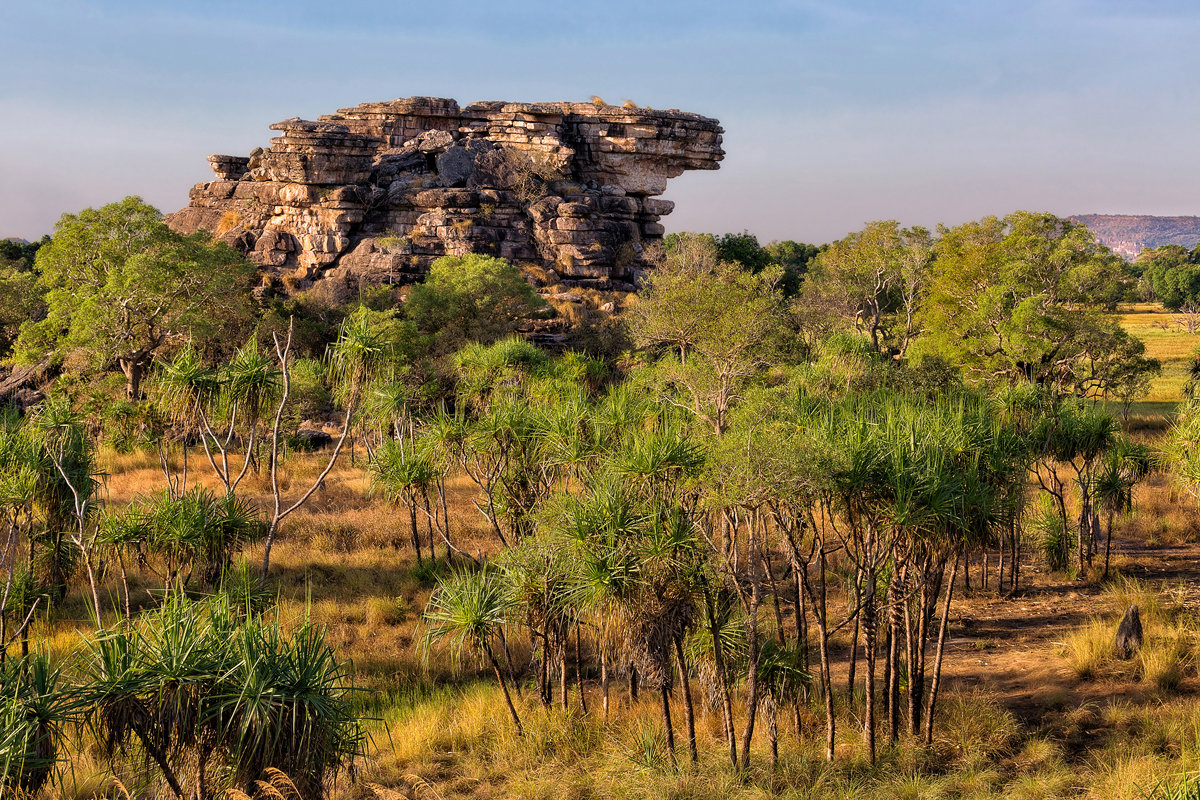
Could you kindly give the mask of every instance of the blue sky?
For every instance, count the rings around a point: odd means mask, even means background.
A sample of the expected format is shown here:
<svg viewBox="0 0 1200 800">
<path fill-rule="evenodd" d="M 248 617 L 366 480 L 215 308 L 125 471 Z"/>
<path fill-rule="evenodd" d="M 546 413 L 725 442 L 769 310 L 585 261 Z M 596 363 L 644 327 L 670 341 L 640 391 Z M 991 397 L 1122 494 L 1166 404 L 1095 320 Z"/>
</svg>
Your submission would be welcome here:
<svg viewBox="0 0 1200 800">
<path fill-rule="evenodd" d="M 309 118 L 360 102 L 416 95 L 527 101 L 603 98 L 702 113 L 723 121 L 727 155 L 720 171 L 686 173 L 667 189 L 678 209 L 664 221 L 670 230 L 753 231 L 763 240 L 829 241 L 878 218 L 932 226 L 1025 208 L 1061 213 L 1200 214 L 1200 3 L 1044 0 L 853 2 L 790 0 L 741 3 L 607 0 L 603 2 L 435 2 L 159 0 L 0 0 L 0 236 L 48 233 L 59 214 L 138 193 L 167 212 L 186 204 L 188 187 L 209 177 L 207 153 L 245 153 L 269 140 L 268 124 L 294 115 Z"/>
</svg>

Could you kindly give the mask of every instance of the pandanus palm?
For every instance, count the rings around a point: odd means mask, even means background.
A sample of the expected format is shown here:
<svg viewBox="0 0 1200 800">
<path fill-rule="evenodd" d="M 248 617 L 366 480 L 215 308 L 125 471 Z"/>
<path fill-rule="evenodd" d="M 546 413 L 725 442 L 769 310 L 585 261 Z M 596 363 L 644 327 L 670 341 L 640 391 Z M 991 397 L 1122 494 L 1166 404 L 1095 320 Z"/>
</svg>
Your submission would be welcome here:
<svg viewBox="0 0 1200 800">
<path fill-rule="evenodd" d="M 221 601 L 198 605 L 179 596 L 132 625 L 104 631 L 88 644 L 81 697 L 85 720 L 104 753 L 115 759 L 137 743 L 157 766 L 172 793 L 183 800 L 187 783 L 194 785 L 196 800 L 210 800 L 233 786 L 249 789 L 269 766 L 282 769 L 306 797 L 320 797 L 329 778 L 362 754 L 363 732 L 349 705 L 346 671 L 319 631 L 307 626 L 286 637 L 275 624 L 256 619 L 242 619 Z"/>
<path fill-rule="evenodd" d="M 66 727 L 74 713 L 73 701 L 62 683 L 60 670 L 52 667 L 45 654 L 31 654 L 22 658 L 0 663 L 0 796 L 12 792 L 21 797 L 35 797 L 51 777 L 59 762 L 58 756 Z"/>
<path fill-rule="evenodd" d="M 1107 518 L 1103 578 L 1108 578 L 1114 518 L 1119 514 L 1133 510 L 1133 488 L 1150 473 L 1152 462 L 1149 450 L 1145 445 L 1133 442 L 1125 437 L 1119 437 L 1114 445 L 1106 454 L 1096 477 L 1093 491 L 1097 502 L 1104 509 Z"/>
<path fill-rule="evenodd" d="M 201 579 L 208 587 L 219 585 L 234 553 L 265 536 L 266 525 L 257 509 L 250 503 L 232 494 L 219 497 L 202 486 L 196 486 L 181 497 L 173 499 L 166 493 L 141 503 L 127 514 L 136 515 L 115 526 L 114 534 L 120 534 L 122 527 L 143 528 L 148 548 L 163 557 L 166 566 L 165 587 L 166 592 L 182 590 L 191 574 L 199 570 Z"/>
<path fill-rule="evenodd" d="M 600 660 L 602 700 L 605 717 L 609 715 L 611 667 L 622 657 L 627 661 L 630 655 L 629 626 L 631 608 L 639 582 L 641 562 L 636 549 L 636 539 L 649 519 L 638 499 L 619 481 L 612 476 L 600 476 L 582 494 L 561 494 L 550 505 L 542 524 L 562 537 L 573 554 L 576 568 L 571 589 L 572 602 L 591 623 Z"/>
<path fill-rule="evenodd" d="M 428 602 L 424 615 L 427 626 L 425 637 L 426 645 L 438 644 L 447 647 L 457 656 L 468 654 L 483 658 L 491 667 L 500 686 L 517 735 L 522 735 L 522 727 L 496 654 L 496 647 L 513 611 L 513 602 L 508 589 L 498 572 L 488 569 L 475 571 L 457 570 L 440 582 Z"/>
<path fill-rule="evenodd" d="M 408 510 L 411 529 L 411 537 L 418 564 L 422 559 L 420 538 L 418 529 L 417 514 L 419 504 L 424 500 L 425 512 L 429 513 L 429 491 L 437 478 L 432 455 L 427 449 L 402 440 L 387 439 L 375 452 L 368 469 L 371 491 L 384 497 L 393 504 L 402 505 Z M 429 543 L 431 559 L 434 557 L 432 537 Z"/>
<path fill-rule="evenodd" d="M 99 485 L 93 443 L 64 397 L 49 399 L 30 420 L 40 453 L 34 504 L 40 511 L 46 524 L 43 552 L 47 556 L 46 583 L 63 596 L 73 558 L 80 556 L 86 569 L 93 600 L 93 611 L 98 620 L 101 613 L 96 574 L 98 566 L 93 560 L 94 530 L 89 531 L 89 518 L 96 508 L 94 497 Z"/>
<path fill-rule="evenodd" d="M 222 380 L 216 370 L 204 364 L 195 348 L 190 343 L 170 361 L 163 364 L 153 384 L 152 393 L 166 417 L 182 430 L 182 473 L 178 486 L 172 486 L 170 492 L 176 496 L 187 490 L 188 439 L 194 434 L 199 434 L 211 461 L 212 455 L 208 437 L 216 438 L 209 425 L 209 416 L 222 391 Z M 160 447 L 160 457 L 165 469 L 167 461 Z M 219 477 L 228 484 L 223 472 L 216 470 Z"/>
</svg>

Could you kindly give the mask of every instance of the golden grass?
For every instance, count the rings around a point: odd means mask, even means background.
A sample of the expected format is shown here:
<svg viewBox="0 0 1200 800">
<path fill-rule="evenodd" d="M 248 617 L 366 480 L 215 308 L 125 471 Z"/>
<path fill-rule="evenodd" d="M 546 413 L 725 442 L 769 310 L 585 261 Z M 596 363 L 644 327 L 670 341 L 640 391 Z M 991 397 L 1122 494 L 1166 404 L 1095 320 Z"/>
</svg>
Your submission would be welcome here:
<svg viewBox="0 0 1200 800">
<path fill-rule="evenodd" d="M 1194 645 L 1192 632 L 1185 629 L 1174 628 L 1163 635 L 1149 639 L 1143 647 L 1139 655 L 1143 679 L 1160 691 L 1167 693 L 1179 690 L 1185 678 L 1192 673 L 1194 666 L 1193 650 Z"/>
<path fill-rule="evenodd" d="M 1097 677 L 1114 656 L 1114 643 L 1115 625 L 1100 619 L 1092 619 L 1083 626 L 1067 634 L 1062 645 L 1062 654 L 1067 666 L 1079 680 L 1090 680 Z"/>
<path fill-rule="evenodd" d="M 821 708 L 815 703 L 803 712 L 804 737 L 795 739 L 789 714 L 779 714 L 781 764 L 773 775 L 768 765 L 765 718 L 756 728 L 751 769 L 742 776 L 728 769 L 719 713 L 698 700 L 697 728 L 700 763 L 694 772 L 670 770 L 661 759 L 662 714 L 651 692 L 634 705 L 614 682 L 611 719 L 601 718 L 598 687 L 586 688 L 590 715 L 580 714 L 574 690 L 569 713 L 541 707 L 528 686 L 516 701 L 527 735 L 516 739 L 498 688 L 478 663 L 453 663 L 442 651 L 422 649 L 420 615 L 433 585 L 432 570 L 417 568 L 406 515 L 367 496 L 362 463 L 343 458 L 308 506 L 287 519 L 273 553 L 273 586 L 279 601 L 275 613 L 285 626 L 307 618 L 326 628 L 329 641 L 350 660 L 372 738 L 360 785 L 339 784 L 333 796 L 356 800 L 372 797 L 477 798 L 738 798 L 931 797 L 1014 798 L 1136 797 L 1131 786 L 1147 786 L 1196 762 L 1200 749 L 1200 701 L 1186 694 L 1194 673 L 1194 638 L 1178 598 L 1152 584 L 1123 577 L 1113 581 L 1102 594 L 1102 616 L 1066 636 L 1062 650 L 1075 675 L 1145 684 L 1147 701 L 1114 700 L 1080 709 L 1072 690 L 1064 689 L 1061 713 L 1049 709 L 1036 730 L 1023 726 L 993 697 L 944 689 L 932 751 L 905 740 L 891 748 L 881 730 L 879 763 L 872 768 L 865 758 L 859 718 L 844 708 L 839 716 L 838 759 L 832 766 L 823 761 Z M 1118 523 L 1120 537 L 1192 537 L 1200 511 L 1180 503 L 1166 479 L 1154 477 L 1138 490 L 1139 513 Z M 116 503 L 160 489 L 163 482 L 156 455 L 104 453 L 108 493 Z M 498 544 L 472 502 L 476 487 L 460 476 L 450 484 L 451 527 L 456 544 L 469 552 L 495 553 Z M 34 641 L 65 658 L 88 626 L 80 587 L 73 588 L 54 626 L 39 622 Z M 1147 636 L 1144 652 L 1131 662 L 1116 662 L 1111 653 L 1117 618 L 1131 602 L 1140 605 Z M 64 796 L 87 797 L 110 788 L 89 744 L 80 742 L 72 757 L 78 776 Z M 325 454 L 290 456 L 285 466 L 288 497 L 296 497 L 322 469 Z M 219 489 L 200 450 L 190 455 L 191 479 Z M 245 495 L 266 509 L 271 498 L 262 475 L 247 478 Z M 687 761 L 679 694 L 673 708 L 679 758 Z M 528 641 L 510 640 L 518 664 L 529 659 Z M 153 587 L 152 577 L 133 574 L 136 593 Z M 743 721 L 745 709 L 739 692 L 734 714 Z"/>
</svg>

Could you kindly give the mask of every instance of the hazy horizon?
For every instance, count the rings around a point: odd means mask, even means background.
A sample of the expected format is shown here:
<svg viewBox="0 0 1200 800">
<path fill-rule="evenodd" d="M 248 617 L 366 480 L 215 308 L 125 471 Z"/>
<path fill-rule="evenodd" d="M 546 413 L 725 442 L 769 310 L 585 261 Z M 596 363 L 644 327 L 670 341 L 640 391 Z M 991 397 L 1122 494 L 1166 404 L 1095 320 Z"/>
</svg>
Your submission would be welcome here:
<svg viewBox="0 0 1200 800">
<path fill-rule="evenodd" d="M 185 206 L 191 185 L 212 178 L 204 157 L 211 153 L 244 154 L 269 142 L 269 123 L 294 116 L 312 118 L 356 103 L 416 95 L 521 101 L 604 99 L 688 110 L 721 119 L 727 158 L 718 172 L 692 172 L 672 181 L 665 196 L 678 204 L 664 222 L 668 230 L 751 231 L 763 240 L 831 241 L 875 218 L 932 226 L 1025 208 L 1063 214 L 1200 215 L 1194 184 L 1200 172 L 1200 148 L 1196 148 L 1199 9 L 1183 2 L 1016 2 L 997 7 L 924 0 L 896 10 L 886 2 L 767 1 L 739 11 L 716 2 L 637 4 L 625 0 L 585 7 L 538 1 L 514 4 L 501 12 L 478 0 L 457 3 L 451 13 L 431 3 L 408 7 L 351 0 L 332 6 L 314 2 L 206 3 L 203 12 L 164 7 L 144 1 L 47 0 L 6 9 L 0 40 L 1 99 L 10 116 L 0 143 L 0 235 L 37 239 L 64 213 L 138 194 L 166 212 Z"/>
</svg>

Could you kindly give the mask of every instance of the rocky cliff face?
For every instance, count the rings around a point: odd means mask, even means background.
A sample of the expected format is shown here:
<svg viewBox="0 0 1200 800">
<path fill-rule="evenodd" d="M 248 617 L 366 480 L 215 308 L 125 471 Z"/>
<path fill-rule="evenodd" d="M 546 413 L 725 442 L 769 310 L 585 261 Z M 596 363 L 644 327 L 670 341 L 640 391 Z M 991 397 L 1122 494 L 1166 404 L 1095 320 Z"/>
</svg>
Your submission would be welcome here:
<svg viewBox="0 0 1200 800">
<path fill-rule="evenodd" d="M 475 103 L 462 108 L 452 99 L 416 97 L 350 107 L 312 122 L 295 118 L 269 126 L 280 133 L 266 150 L 256 149 L 248 157 L 216 155 L 207 158 L 217 179 L 193 187 L 189 206 L 166 218 L 172 228 L 187 233 L 204 228 L 238 248 L 276 279 L 292 272 L 300 286 L 327 273 L 369 283 L 401 282 L 419 277 L 437 256 L 482 253 L 550 268 L 565 280 L 603 288 L 628 288 L 645 259 L 645 246 L 662 238 L 661 218 L 674 204 L 658 198 L 669 180 L 690 169 L 718 169 L 723 131 L 716 120 L 690 113 L 579 103 Z"/>
<path fill-rule="evenodd" d="M 1068 218 L 1086 226 L 1099 241 L 1126 259 L 1133 260 L 1143 249 L 1175 244 L 1190 249 L 1200 243 L 1200 217 L 1188 216 L 1112 215 L 1088 214 L 1072 216 Z"/>
</svg>

